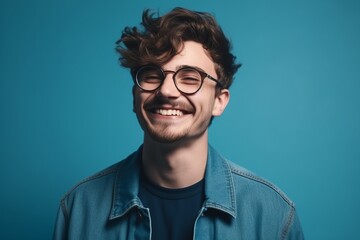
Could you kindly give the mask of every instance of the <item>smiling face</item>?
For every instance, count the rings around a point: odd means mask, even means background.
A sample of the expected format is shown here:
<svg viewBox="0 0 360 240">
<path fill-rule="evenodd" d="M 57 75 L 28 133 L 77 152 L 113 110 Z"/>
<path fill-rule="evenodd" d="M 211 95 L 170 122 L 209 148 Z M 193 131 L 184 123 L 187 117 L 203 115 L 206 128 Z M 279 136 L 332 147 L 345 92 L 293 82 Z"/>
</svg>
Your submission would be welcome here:
<svg viewBox="0 0 360 240">
<path fill-rule="evenodd" d="M 221 90 L 220 94 L 216 94 L 216 83 L 206 78 L 200 90 L 196 93 L 192 95 L 186 95 L 179 92 L 173 82 L 173 73 L 168 73 L 161 87 L 152 92 L 146 92 L 137 87 L 134 88 L 134 111 L 144 132 L 146 137 L 150 137 L 156 141 L 166 143 L 176 142 L 180 140 L 193 139 L 202 136 L 207 130 L 212 116 L 220 116 L 227 104 L 229 97 L 229 93 L 227 89 Z M 175 71 L 184 66 L 191 66 L 201 69 L 208 74 L 216 78 L 215 65 L 207 55 L 201 44 L 190 41 L 186 41 L 181 52 L 173 57 L 170 61 L 161 67 L 166 71 Z"/>
</svg>

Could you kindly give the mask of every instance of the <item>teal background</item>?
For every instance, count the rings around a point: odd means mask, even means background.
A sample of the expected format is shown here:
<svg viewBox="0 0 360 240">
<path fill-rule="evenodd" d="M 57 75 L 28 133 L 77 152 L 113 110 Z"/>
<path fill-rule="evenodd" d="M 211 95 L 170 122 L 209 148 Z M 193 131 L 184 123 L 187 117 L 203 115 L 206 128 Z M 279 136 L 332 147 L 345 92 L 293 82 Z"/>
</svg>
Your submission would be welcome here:
<svg viewBox="0 0 360 240">
<path fill-rule="evenodd" d="M 348 0 L 310 1 L 166 1 L 154 0 L 144 1 L 14 0 L 0 0 L 0 174 L 0 239 L 51 239 L 52 231 L 59 200 L 63 194 L 81 179 L 118 161 L 137 148 L 142 140 L 142 134 L 132 110 L 131 81 L 128 71 L 118 66 L 114 46 L 124 27 L 138 25 L 143 8 L 151 7 L 163 13 L 178 5 L 196 10 L 213 12 L 233 43 L 235 53 L 243 66 L 239 71 L 231 91 L 231 101 L 223 116 L 215 120 L 210 129 L 210 142 L 226 157 L 268 179 L 283 189 L 296 204 L 307 239 L 358 239 L 360 223 L 360 173 L 360 73 L 360 2 Z"/>
</svg>

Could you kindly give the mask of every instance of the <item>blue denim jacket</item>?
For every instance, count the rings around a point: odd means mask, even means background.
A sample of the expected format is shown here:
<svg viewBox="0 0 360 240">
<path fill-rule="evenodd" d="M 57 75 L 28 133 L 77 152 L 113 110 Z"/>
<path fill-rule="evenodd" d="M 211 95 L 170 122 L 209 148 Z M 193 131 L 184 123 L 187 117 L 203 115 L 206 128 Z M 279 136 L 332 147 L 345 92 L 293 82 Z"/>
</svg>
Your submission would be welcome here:
<svg viewBox="0 0 360 240">
<path fill-rule="evenodd" d="M 205 176 L 205 200 L 194 226 L 194 239 L 231 239 L 243 239 L 247 240 L 258 239 L 303 239 L 303 235 L 299 220 L 296 213 L 294 205 L 277 187 L 229 161 L 220 156 L 210 145 L 209 150 Z M 149 209 L 145 208 L 138 197 L 141 152 L 141 148 L 122 161 L 81 182 L 65 195 L 61 202 L 53 237 L 54 240 L 104 239 L 108 240 L 115 239 L 151 239 L 151 220 Z"/>
</svg>

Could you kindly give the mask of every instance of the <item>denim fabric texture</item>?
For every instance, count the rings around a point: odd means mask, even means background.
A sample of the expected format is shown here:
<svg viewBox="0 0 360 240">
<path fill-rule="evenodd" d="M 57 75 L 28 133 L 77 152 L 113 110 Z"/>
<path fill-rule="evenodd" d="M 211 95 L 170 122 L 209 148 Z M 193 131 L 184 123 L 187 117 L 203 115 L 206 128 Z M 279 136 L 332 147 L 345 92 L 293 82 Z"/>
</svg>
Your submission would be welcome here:
<svg viewBox="0 0 360 240">
<path fill-rule="evenodd" d="M 194 225 L 194 239 L 219 239 L 223 240 L 240 239 L 250 240 L 254 239 L 304 239 L 302 229 L 292 201 L 274 185 L 229 161 L 218 154 L 210 145 L 205 176 L 205 201 Z M 53 236 L 53 240 L 105 239 L 109 240 L 116 239 L 151 239 L 151 218 L 149 210 L 144 207 L 138 196 L 141 153 L 141 148 L 122 161 L 82 181 L 66 194 L 61 201 Z"/>
</svg>

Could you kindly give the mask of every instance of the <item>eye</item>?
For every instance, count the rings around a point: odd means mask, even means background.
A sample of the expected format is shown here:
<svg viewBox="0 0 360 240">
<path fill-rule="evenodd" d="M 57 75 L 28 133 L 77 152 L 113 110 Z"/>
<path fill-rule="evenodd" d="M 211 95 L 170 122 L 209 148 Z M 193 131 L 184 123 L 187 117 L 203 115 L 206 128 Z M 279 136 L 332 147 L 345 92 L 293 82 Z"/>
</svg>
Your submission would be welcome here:
<svg viewBox="0 0 360 240">
<path fill-rule="evenodd" d="M 145 68 L 139 72 L 137 77 L 140 82 L 152 84 L 150 83 L 158 83 L 162 81 L 163 77 L 161 73 L 155 69 L 147 68 Z"/>
<path fill-rule="evenodd" d="M 191 69 L 183 69 L 179 71 L 176 77 L 179 84 L 194 85 L 198 85 L 200 82 L 201 84 L 201 77 L 199 73 L 195 70 Z"/>
<path fill-rule="evenodd" d="M 149 83 L 155 82 L 156 83 L 160 81 L 161 81 L 161 77 L 159 75 L 155 75 L 154 74 L 150 75 L 146 75 L 142 76 L 141 81 Z"/>
</svg>

